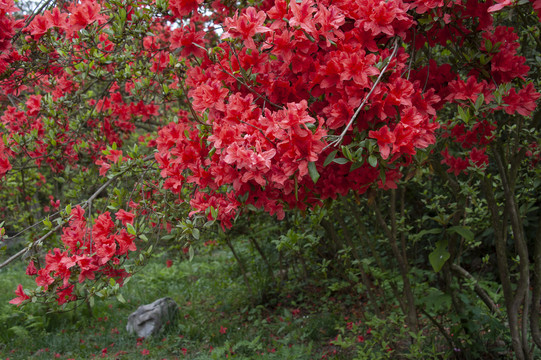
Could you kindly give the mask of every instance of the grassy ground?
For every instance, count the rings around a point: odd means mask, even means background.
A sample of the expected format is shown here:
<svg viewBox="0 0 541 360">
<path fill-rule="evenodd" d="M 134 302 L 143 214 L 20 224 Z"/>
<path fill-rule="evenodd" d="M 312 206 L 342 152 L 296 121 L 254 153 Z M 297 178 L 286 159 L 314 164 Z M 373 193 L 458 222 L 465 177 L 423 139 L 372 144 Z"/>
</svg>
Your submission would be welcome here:
<svg viewBox="0 0 541 360">
<path fill-rule="evenodd" d="M 44 315 L 44 310 L 33 304 L 21 310 L 8 303 L 18 283 L 32 287 L 32 280 L 25 276 L 23 264 L 0 270 L 0 358 L 5 359 L 79 359 L 98 358 L 121 359 L 221 359 L 225 358 L 252 359 L 311 359 L 318 358 L 350 359 L 351 354 L 329 343 L 348 322 L 356 321 L 355 312 L 347 300 L 327 297 L 319 288 L 306 284 L 299 288 L 282 291 L 279 298 L 271 285 L 255 280 L 251 282 L 251 296 L 229 252 L 218 250 L 194 257 L 193 261 L 174 261 L 171 267 L 166 267 L 166 256 L 158 256 L 141 272 L 135 275 L 121 291 L 127 303 L 123 304 L 114 299 L 95 302 L 92 318 L 81 309 L 71 313 Z M 176 323 L 157 336 L 144 340 L 126 332 L 127 316 L 141 305 L 166 296 L 171 297 L 179 304 L 180 312 Z"/>
</svg>

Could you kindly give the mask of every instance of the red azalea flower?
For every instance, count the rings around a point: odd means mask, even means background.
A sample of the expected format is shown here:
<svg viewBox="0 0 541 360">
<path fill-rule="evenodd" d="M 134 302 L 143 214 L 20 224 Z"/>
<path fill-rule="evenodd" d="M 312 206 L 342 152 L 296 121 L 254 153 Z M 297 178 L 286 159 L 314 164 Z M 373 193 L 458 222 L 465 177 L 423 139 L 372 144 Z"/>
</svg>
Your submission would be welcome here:
<svg viewBox="0 0 541 360">
<path fill-rule="evenodd" d="M 10 304 L 13 304 L 18 306 L 24 302 L 25 301 L 30 299 L 31 298 L 27 295 L 25 293 L 21 284 L 19 284 L 15 293 L 17 296 L 17 298 L 15 298 L 9 301 Z"/>
<path fill-rule="evenodd" d="M 380 151 L 381 156 L 383 159 L 387 159 L 390 153 L 391 147 L 396 140 L 394 133 L 390 131 L 387 125 L 385 125 L 377 131 L 370 131 L 369 136 L 377 140 Z"/>
<path fill-rule="evenodd" d="M 126 226 L 129 222 L 129 224 L 133 224 L 134 218 L 135 218 L 135 214 L 126 211 L 122 209 L 121 209 L 116 213 L 115 214 L 116 218 L 121 221 L 124 226 Z"/>
<path fill-rule="evenodd" d="M 26 271 L 26 275 L 32 276 L 37 274 L 37 270 L 34 264 L 34 262 L 35 261 L 31 260 L 28 265 Z"/>
</svg>

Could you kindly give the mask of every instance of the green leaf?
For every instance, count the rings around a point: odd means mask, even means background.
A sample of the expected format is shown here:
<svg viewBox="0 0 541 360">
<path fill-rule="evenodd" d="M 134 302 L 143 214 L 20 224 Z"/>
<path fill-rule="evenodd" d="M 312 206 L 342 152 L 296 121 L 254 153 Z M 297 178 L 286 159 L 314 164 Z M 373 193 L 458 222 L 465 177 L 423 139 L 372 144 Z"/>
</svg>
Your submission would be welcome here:
<svg viewBox="0 0 541 360">
<path fill-rule="evenodd" d="M 363 165 L 363 163 L 359 161 L 355 161 L 350 168 L 350 172 L 351 172 L 359 168 Z"/>
<path fill-rule="evenodd" d="M 122 22 L 125 22 L 127 17 L 127 14 L 125 9 L 123 8 L 122 7 L 119 11 L 120 18 Z"/>
<path fill-rule="evenodd" d="M 371 167 L 376 167 L 377 165 L 377 160 L 376 156 L 372 155 L 371 154 L 368 158 L 368 163 L 369 163 Z"/>
<path fill-rule="evenodd" d="M 298 185 L 297 178 L 294 174 L 294 193 L 296 201 L 298 201 Z"/>
<path fill-rule="evenodd" d="M 194 256 L 194 249 L 192 245 L 190 245 L 188 253 L 189 255 L 189 261 L 191 262 L 193 260 Z"/>
<path fill-rule="evenodd" d="M 458 110 L 459 116 L 465 123 L 468 123 L 469 119 L 469 114 L 460 106 L 458 106 Z"/>
<path fill-rule="evenodd" d="M 126 304 L 126 301 L 123 296 L 122 294 L 117 294 L 117 296 L 116 296 L 118 301 L 124 304 L 125 302 Z"/>
<path fill-rule="evenodd" d="M 132 235 L 136 235 L 136 231 L 132 224 L 131 223 L 127 223 L 126 225 L 128 233 Z"/>
<path fill-rule="evenodd" d="M 334 150 L 328 155 L 323 164 L 324 167 L 328 166 L 334 159 L 337 153 L 337 150 Z"/>
<path fill-rule="evenodd" d="M 434 312 L 438 312 L 443 311 L 448 312 L 452 303 L 450 295 L 446 294 L 440 290 L 435 288 L 429 288 L 423 296 L 422 298 L 419 298 L 419 302 L 424 306 L 427 311 Z"/>
<path fill-rule="evenodd" d="M 301 27 L 302 32 L 304 33 L 308 40 L 314 43 L 316 42 L 314 38 L 303 29 Z"/>
<path fill-rule="evenodd" d="M 199 240 L 200 236 L 200 232 L 199 229 L 195 228 L 192 231 L 192 236 L 197 240 Z"/>
<path fill-rule="evenodd" d="M 476 110 L 479 110 L 483 104 L 484 102 L 484 96 L 481 92 L 478 97 L 476 101 L 474 106 Z"/>
<path fill-rule="evenodd" d="M 442 228 L 432 228 L 434 229 L 424 230 L 420 231 L 417 235 L 420 239 L 421 238 L 426 235 L 431 234 L 439 234 L 442 232 Z"/>
<path fill-rule="evenodd" d="M 208 221 L 202 226 L 205 228 L 209 228 L 213 226 L 215 222 L 215 221 L 211 220 L 213 221 Z M 252 204 L 248 204 L 247 207 L 249 210 L 253 211 L 257 211 L 257 208 Z"/>
<path fill-rule="evenodd" d="M 218 216 L 218 210 L 215 208 L 211 206 L 210 208 L 210 212 L 212 216 L 213 219 L 216 220 Z"/>
<path fill-rule="evenodd" d="M 331 161 L 334 162 L 338 164 L 345 164 L 349 162 L 347 159 L 343 158 L 338 158 Z"/>
<path fill-rule="evenodd" d="M 308 171 L 311 178 L 315 185 L 316 182 L 317 184 L 317 182 L 320 177 L 320 175 L 317 170 L 315 162 L 309 162 L 308 165 Z"/>
<path fill-rule="evenodd" d="M 428 17 L 423 17 L 416 20 L 422 25 L 426 25 L 429 24 L 433 22 L 433 20 L 431 16 L 426 16 Z"/>
<path fill-rule="evenodd" d="M 470 227 L 462 226 L 454 226 L 447 229 L 448 232 L 453 232 L 458 234 L 464 238 L 465 240 L 470 242 L 474 240 L 474 233 L 468 228 Z"/>
<path fill-rule="evenodd" d="M 489 53 L 491 52 L 493 47 L 492 43 L 489 39 L 485 39 L 485 48 L 488 54 Z"/>
<path fill-rule="evenodd" d="M 52 224 L 48 217 L 44 220 L 43 221 L 43 222 L 46 228 L 50 229 L 52 228 Z M 1 228 L 1 224 L 0 226 Z"/>
<path fill-rule="evenodd" d="M 380 171 L 380 176 L 382 183 L 382 184 L 386 184 L 386 172 L 384 168 L 381 168 Z"/>
<path fill-rule="evenodd" d="M 439 272 L 447 260 L 450 258 L 450 254 L 447 249 L 448 245 L 447 240 L 441 240 L 437 242 L 436 249 L 429 254 L 429 261 L 433 268 L 435 272 Z"/>
<path fill-rule="evenodd" d="M 351 161 L 353 160 L 353 156 L 351 152 L 347 146 L 342 146 L 341 148 L 342 152 L 346 159 L 350 160 Z"/>
</svg>

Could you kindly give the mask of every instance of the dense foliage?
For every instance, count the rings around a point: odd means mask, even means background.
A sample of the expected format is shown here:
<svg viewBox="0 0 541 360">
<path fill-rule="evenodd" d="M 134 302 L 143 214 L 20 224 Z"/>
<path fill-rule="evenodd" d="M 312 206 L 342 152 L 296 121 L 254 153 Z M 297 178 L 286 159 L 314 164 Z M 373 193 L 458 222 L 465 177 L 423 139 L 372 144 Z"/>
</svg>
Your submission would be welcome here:
<svg viewBox="0 0 541 360">
<path fill-rule="evenodd" d="M 237 261 L 250 294 L 250 272 L 232 241 L 246 235 L 267 268 L 270 285 L 276 287 L 298 265 L 297 281 L 333 278 L 331 291 L 359 291 L 371 313 L 380 318 L 396 305 L 409 332 L 398 346 L 408 357 L 408 347 L 433 327 L 439 334 L 433 343 L 455 358 L 492 354 L 491 344 L 503 342 L 519 360 L 534 358 L 540 352 L 541 249 L 539 200 L 540 112 L 536 110 L 541 76 L 540 1 L 489 0 L 281 1 L 246 2 L 186 0 L 43 1 L 31 15 L 23 15 L 11 0 L 0 1 L 0 134 L 0 208 L 8 241 L 23 239 L 28 245 L 5 260 L 0 268 L 23 256 L 28 263 L 26 274 L 35 278 L 36 290 L 17 289 L 12 305 L 40 302 L 65 308 L 114 293 L 123 301 L 119 289 L 158 247 L 183 248 L 191 260 L 201 246 L 213 240 L 229 248 Z M 355 346 L 344 329 L 340 338 L 345 349 Z M 268 230 L 260 237 L 249 230 L 258 225 Z M 262 213 L 283 221 L 278 226 Z"/>
</svg>

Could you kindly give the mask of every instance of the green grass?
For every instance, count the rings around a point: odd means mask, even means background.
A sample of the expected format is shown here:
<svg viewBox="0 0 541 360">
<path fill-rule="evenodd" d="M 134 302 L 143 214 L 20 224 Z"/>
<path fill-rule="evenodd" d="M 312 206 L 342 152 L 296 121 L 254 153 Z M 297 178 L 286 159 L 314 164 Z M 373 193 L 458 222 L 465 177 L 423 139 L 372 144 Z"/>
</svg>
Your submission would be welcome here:
<svg viewBox="0 0 541 360">
<path fill-rule="evenodd" d="M 318 359 L 327 353 L 337 352 L 332 358 L 351 358 L 350 354 L 328 343 L 338 334 L 337 327 L 344 324 L 343 314 L 348 312 L 340 301 L 333 301 L 317 293 L 317 288 L 282 289 L 280 297 L 267 283 L 252 280 L 251 287 L 254 294 L 251 298 L 230 252 L 215 251 L 195 257 L 192 261 L 174 261 L 173 266 L 166 268 L 164 256 L 154 258 L 142 271 L 134 276 L 122 289 L 122 295 L 127 300 L 124 304 L 112 299 L 94 302 L 92 318 L 80 308 L 70 313 L 45 315 L 45 310 L 35 303 L 21 309 L 8 304 L 18 283 L 31 288 L 34 282 L 24 274 L 24 264 L 19 264 L 0 271 L 0 358 L 21 359 L 71 359 L 105 358 L 116 359 L 221 359 L 226 358 L 249 359 Z M 158 335 L 142 341 L 125 330 L 128 315 L 142 305 L 166 296 L 171 297 L 179 304 L 180 310 L 176 323 Z"/>
</svg>

